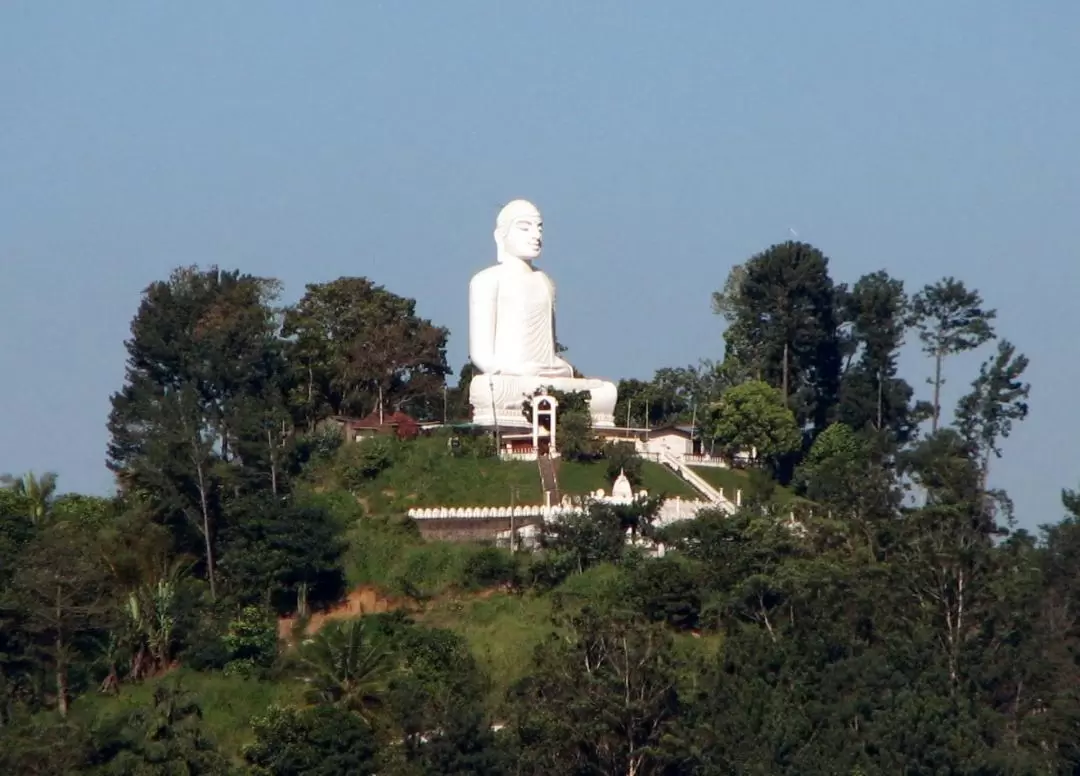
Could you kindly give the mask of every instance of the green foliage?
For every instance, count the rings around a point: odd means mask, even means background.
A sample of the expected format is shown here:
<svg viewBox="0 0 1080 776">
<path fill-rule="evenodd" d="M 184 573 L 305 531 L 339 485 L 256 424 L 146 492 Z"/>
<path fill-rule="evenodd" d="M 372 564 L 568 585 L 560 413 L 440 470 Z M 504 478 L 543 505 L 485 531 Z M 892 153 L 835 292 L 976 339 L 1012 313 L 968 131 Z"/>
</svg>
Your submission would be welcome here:
<svg viewBox="0 0 1080 776">
<path fill-rule="evenodd" d="M 50 518 L 53 504 L 56 497 L 57 475 L 53 472 L 47 472 L 39 477 L 29 472 L 18 478 L 8 474 L 0 475 L 0 486 L 10 490 L 12 494 L 21 499 L 28 516 L 33 523 L 42 523 Z"/>
<path fill-rule="evenodd" d="M 225 668 L 227 674 L 236 674 L 242 676 L 257 675 L 259 671 L 268 668 L 274 661 L 277 655 L 277 633 L 275 621 L 266 610 L 255 606 L 246 606 L 230 624 L 223 638 L 230 659 Z"/>
<path fill-rule="evenodd" d="M 252 776 L 291 776 L 295 774 L 309 774 L 313 776 L 363 776 L 376 773 L 376 741 L 369 727 L 354 713 L 335 707 L 320 706 L 304 709 L 289 707 L 271 706 L 265 713 L 251 720 L 255 741 L 244 748 L 244 758 L 251 768 Z"/>
<path fill-rule="evenodd" d="M 464 587 L 471 589 L 482 589 L 498 585 L 513 585 L 517 580 L 518 576 L 517 559 L 508 551 L 493 547 L 485 547 L 480 549 L 467 561 L 463 570 Z"/>
<path fill-rule="evenodd" d="M 635 610 L 642 613 L 649 621 L 666 623 L 677 629 L 691 629 L 697 627 L 702 605 L 697 577 L 688 566 L 673 559 L 662 558 L 646 561 L 636 568 L 628 590 L 628 598 Z"/>
<path fill-rule="evenodd" d="M 194 696 L 176 685 L 159 685 L 154 691 L 151 704 L 137 708 L 121 716 L 106 720 L 94 731 L 95 745 L 102 764 L 98 772 L 112 776 L 135 776 L 146 773 L 182 773 L 194 776 L 227 776 L 231 769 L 203 728 L 201 706 Z"/>
<path fill-rule="evenodd" d="M 912 299 L 909 322 L 917 331 L 925 353 L 935 361 L 935 375 L 929 382 L 933 385 L 932 419 L 932 431 L 937 431 L 940 424 L 940 391 L 944 383 L 943 366 L 946 357 L 978 348 L 995 336 L 992 323 L 996 316 L 996 310 L 985 308 L 980 294 L 975 290 L 969 290 L 963 282 L 951 277 L 946 277 L 934 284 L 927 285 Z"/>
<path fill-rule="evenodd" d="M 375 436 L 342 447 L 337 454 L 335 462 L 336 473 L 343 484 L 351 490 L 358 490 L 367 482 L 373 479 L 393 465 L 400 445 L 392 436 Z"/>
<path fill-rule="evenodd" d="M 799 428 L 810 426 L 819 431 L 825 427 L 838 397 L 841 365 L 841 342 L 837 331 L 841 316 L 837 308 L 837 290 L 828 272 L 828 257 L 809 244 L 790 241 L 773 246 L 733 269 L 723 291 L 713 294 L 713 308 L 729 323 L 725 332 L 725 363 L 741 382 L 748 380 L 762 381 L 779 390 L 784 405 L 792 407 Z"/>
<path fill-rule="evenodd" d="M 397 672 L 397 658 L 368 634 L 361 620 L 329 622 L 312 638 L 301 646 L 299 656 L 310 688 L 309 695 L 315 702 L 335 706 L 357 714 L 370 724 L 374 716 L 384 705 L 391 681 Z"/>
<path fill-rule="evenodd" d="M 756 460 L 770 460 L 793 452 L 801 446 L 801 435 L 794 416 L 786 406 L 782 394 L 764 382 L 752 381 L 729 389 L 713 407 L 712 424 L 712 435 L 725 454 L 731 457 L 741 453 L 754 453 Z"/>
<path fill-rule="evenodd" d="M 415 300 L 398 296 L 365 278 L 345 276 L 329 283 L 308 284 L 303 298 L 285 312 L 282 334 L 287 338 L 292 388 L 288 400 L 297 416 L 312 428 L 318 420 L 331 414 L 363 415 L 377 409 L 380 398 L 386 411 L 399 407 L 418 415 L 429 415 L 437 401 L 441 418 L 442 389 L 446 375 L 450 373 L 445 354 L 448 331 L 415 314 Z"/>
<path fill-rule="evenodd" d="M 634 425 L 702 420 L 728 455 L 754 446 L 773 471 L 700 468 L 703 478 L 744 495 L 736 514 L 711 510 L 661 529 L 654 525 L 659 503 L 592 504 L 586 513 L 547 525 L 539 551 L 515 554 L 482 544 L 425 541 L 413 521 L 394 517 L 414 506 L 540 503 L 537 467 L 497 461 L 489 435 L 462 429 L 402 444 L 387 436 L 344 447 L 327 413 L 399 408 L 435 418 L 442 413 L 446 331 L 416 317 L 413 303 L 359 278 L 310 287 L 280 333 L 275 281 L 214 269 L 186 268 L 147 288 L 132 327 L 125 384 L 113 398 L 108 456 L 121 488 L 115 500 L 55 492 L 55 476 L 8 478 L 0 491 L 0 772 L 38 774 L 265 773 L 505 774 L 554 773 L 1070 773 L 1080 767 L 1076 605 L 1080 592 L 1080 494 L 1062 491 L 1066 519 L 1035 536 L 1001 527 L 1011 516 L 1007 494 L 989 489 L 988 465 L 1028 408 L 1027 359 L 1003 339 L 959 402 L 954 429 L 940 426 L 940 405 L 928 416 L 896 368 L 906 326 L 915 326 L 935 363 L 934 404 L 939 405 L 943 360 L 992 339 L 993 310 L 951 278 L 917 293 L 909 311 L 902 282 L 878 271 L 848 287 L 831 281 L 825 256 L 806 244 L 772 246 L 733 271 L 715 307 L 728 321 L 724 364 L 659 369 L 650 381 L 623 381 L 618 414 Z M 586 396 L 562 395 L 560 490 L 575 495 L 608 488 L 620 469 L 651 493 L 694 494 L 663 466 L 639 460 L 627 445 L 601 450 L 590 428 Z M 341 591 L 343 571 L 350 583 L 408 597 L 407 609 L 350 620 L 306 616 L 307 602 L 332 603 Z M 289 632 L 298 641 L 278 653 L 276 610 L 300 612 Z M 466 405 L 467 368 L 445 411 L 460 416 Z M 626 536 L 665 543 L 657 558 Z M 920 440 L 916 424 L 932 414 L 935 429 Z M 792 483 L 809 501 L 795 497 L 771 475 Z"/>
<path fill-rule="evenodd" d="M 230 505 L 221 539 L 220 569 L 233 597 L 242 602 L 270 603 L 280 612 L 300 611 L 306 614 L 309 601 L 316 605 L 335 602 L 339 599 L 344 587 L 343 555 L 345 551 L 344 526 L 327 510 L 314 506 L 298 506 L 263 497 L 237 500 Z"/>
<path fill-rule="evenodd" d="M 633 444 L 623 442 L 605 446 L 603 453 L 606 464 L 606 478 L 611 484 L 623 472 L 635 491 L 641 488 L 644 482 L 643 466 L 644 460 L 635 451 Z M 610 485 L 606 490 L 610 491 Z"/>
<path fill-rule="evenodd" d="M 556 400 L 558 404 L 556 412 L 556 444 L 560 456 L 569 461 L 591 461 L 599 456 L 601 448 L 600 441 L 593 431 L 590 409 L 590 395 L 587 391 L 575 392 L 565 392 L 548 387 L 536 390 L 534 398 L 546 394 Z M 522 405 L 522 414 L 527 424 L 531 425 L 533 421 L 533 403 L 525 400 Z M 550 430 L 550 417 L 542 414 L 540 423 L 543 428 Z"/>
<path fill-rule="evenodd" d="M 340 428 L 331 421 L 318 426 L 314 429 L 298 436 L 296 440 L 296 454 L 299 461 L 306 464 L 313 462 L 318 463 L 330 460 L 344 444 L 345 440 Z"/>
</svg>

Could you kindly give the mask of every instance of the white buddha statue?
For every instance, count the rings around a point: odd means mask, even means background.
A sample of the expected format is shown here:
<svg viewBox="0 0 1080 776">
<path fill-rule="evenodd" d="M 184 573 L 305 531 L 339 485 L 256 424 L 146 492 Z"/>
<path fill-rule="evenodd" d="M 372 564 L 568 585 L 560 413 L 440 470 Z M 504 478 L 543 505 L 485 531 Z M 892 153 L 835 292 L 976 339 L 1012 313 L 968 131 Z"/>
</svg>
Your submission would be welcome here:
<svg viewBox="0 0 1080 776">
<path fill-rule="evenodd" d="M 525 398 L 546 387 L 566 392 L 589 392 L 593 427 L 613 428 L 617 389 L 613 383 L 601 380 L 576 378 L 570 364 L 556 354 L 555 323 L 555 286 L 546 274 L 532 265 L 541 252 L 543 226 L 540 211 L 532 204 L 523 200 L 515 200 L 506 205 L 498 215 L 494 234 L 498 263 L 476 274 L 469 285 L 469 350 L 471 360 L 480 372 L 470 383 L 470 398 L 474 422 L 480 425 L 527 426 L 521 407 Z"/>
</svg>

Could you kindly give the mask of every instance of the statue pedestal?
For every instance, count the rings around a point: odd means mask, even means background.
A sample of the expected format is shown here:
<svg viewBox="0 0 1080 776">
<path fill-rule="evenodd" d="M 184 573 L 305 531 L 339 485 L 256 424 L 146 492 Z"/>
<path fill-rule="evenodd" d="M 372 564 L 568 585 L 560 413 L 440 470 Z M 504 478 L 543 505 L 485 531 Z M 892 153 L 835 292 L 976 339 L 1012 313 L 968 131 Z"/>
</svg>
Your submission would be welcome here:
<svg viewBox="0 0 1080 776">
<path fill-rule="evenodd" d="M 590 412 L 594 428 L 613 428 L 617 388 L 613 383 L 597 379 L 555 378 L 477 374 L 470 383 L 469 392 L 473 423 L 481 426 L 507 428 L 530 428 L 529 424 L 523 412 L 523 405 L 527 398 L 535 394 L 538 389 L 547 388 L 569 393 L 586 391 L 590 393 Z"/>
</svg>

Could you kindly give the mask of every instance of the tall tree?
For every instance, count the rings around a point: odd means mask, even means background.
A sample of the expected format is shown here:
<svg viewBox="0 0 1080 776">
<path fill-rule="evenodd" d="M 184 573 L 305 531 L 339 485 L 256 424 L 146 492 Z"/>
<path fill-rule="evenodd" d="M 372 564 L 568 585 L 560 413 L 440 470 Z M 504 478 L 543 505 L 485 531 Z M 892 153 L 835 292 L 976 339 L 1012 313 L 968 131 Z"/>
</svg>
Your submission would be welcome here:
<svg viewBox="0 0 1080 776">
<path fill-rule="evenodd" d="M 985 309 L 981 295 L 975 290 L 969 290 L 962 282 L 950 276 L 925 287 L 912 299 L 909 323 L 918 330 L 924 352 L 934 360 L 934 377 L 927 381 L 933 386 L 932 415 L 932 432 L 936 432 L 940 425 L 940 392 L 945 380 L 943 374 L 944 361 L 947 357 L 977 348 L 995 336 L 991 322 L 996 318 L 996 310 Z"/>
<path fill-rule="evenodd" d="M 435 402 L 441 415 L 442 392 L 449 370 L 445 354 L 447 331 L 416 315 L 414 300 L 400 297 L 362 277 L 343 277 L 329 283 L 309 284 L 303 298 L 286 312 L 283 333 L 289 340 L 289 358 L 294 370 L 293 407 L 310 428 L 327 414 L 362 414 L 372 410 Z"/>
<path fill-rule="evenodd" d="M 12 581 L 12 590 L 17 607 L 25 614 L 24 627 L 37 638 L 39 647 L 51 666 L 55 683 L 56 707 L 62 717 L 67 714 L 71 697 L 69 685 L 69 669 L 79 654 L 79 638 L 89 632 L 108 627 L 111 612 L 117 611 L 108 598 L 107 572 L 93 552 L 87 552 L 92 537 L 80 527 L 69 523 L 57 523 L 46 528 L 25 550 Z"/>
<path fill-rule="evenodd" d="M 907 381 L 897 376 L 897 361 L 907 325 L 908 303 L 902 281 L 892 278 L 884 270 L 862 276 L 849 291 L 845 288 L 842 300 L 843 318 L 847 326 L 845 367 L 843 372 L 838 420 L 859 431 L 869 426 L 879 431 L 888 430 L 894 442 L 902 445 L 913 433 L 917 418 L 910 404 L 913 391 Z"/>
<path fill-rule="evenodd" d="M 242 439 L 262 398 L 279 377 L 281 365 L 277 335 L 279 320 L 273 305 L 279 287 L 276 281 L 210 268 L 187 267 L 176 270 L 167 281 L 153 283 L 146 289 L 126 345 L 128 356 L 125 385 L 112 399 L 108 463 L 126 490 L 137 492 L 154 504 L 162 521 L 174 526 L 181 537 L 192 528 L 201 539 L 206 575 L 215 592 L 214 545 L 223 487 L 230 483 L 234 492 L 242 486 L 235 472 L 244 466 Z"/>
<path fill-rule="evenodd" d="M 1014 345 L 1007 340 L 1000 340 L 995 355 L 982 364 L 979 375 L 972 383 L 972 391 L 961 398 L 956 409 L 957 425 L 964 437 L 977 448 L 982 476 L 982 488 L 986 490 L 991 456 L 1001 458 L 1000 441 L 1009 436 L 1014 421 L 1021 421 L 1027 416 L 1030 385 L 1022 380 L 1029 362 L 1025 355 L 1017 353 Z"/>
<path fill-rule="evenodd" d="M 779 389 L 802 427 L 812 426 L 815 432 L 823 430 L 838 399 L 840 372 L 841 343 L 838 331 L 837 290 L 828 272 L 828 259 L 821 251 L 805 243 L 788 242 L 770 247 L 733 272 L 724 291 L 714 295 L 714 308 L 728 320 L 725 360 L 732 359 L 745 371 Z"/>
</svg>

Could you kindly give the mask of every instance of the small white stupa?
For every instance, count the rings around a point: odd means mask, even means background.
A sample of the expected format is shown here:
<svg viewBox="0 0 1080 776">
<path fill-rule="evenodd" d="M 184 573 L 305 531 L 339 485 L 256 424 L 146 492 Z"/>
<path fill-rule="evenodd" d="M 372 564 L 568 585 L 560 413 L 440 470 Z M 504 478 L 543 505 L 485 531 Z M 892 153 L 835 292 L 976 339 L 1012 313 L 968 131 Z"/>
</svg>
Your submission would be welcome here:
<svg viewBox="0 0 1080 776">
<path fill-rule="evenodd" d="M 613 501 L 633 501 L 634 496 L 631 484 L 625 474 L 625 471 L 621 469 L 619 475 L 614 482 L 611 495 Z"/>
</svg>

